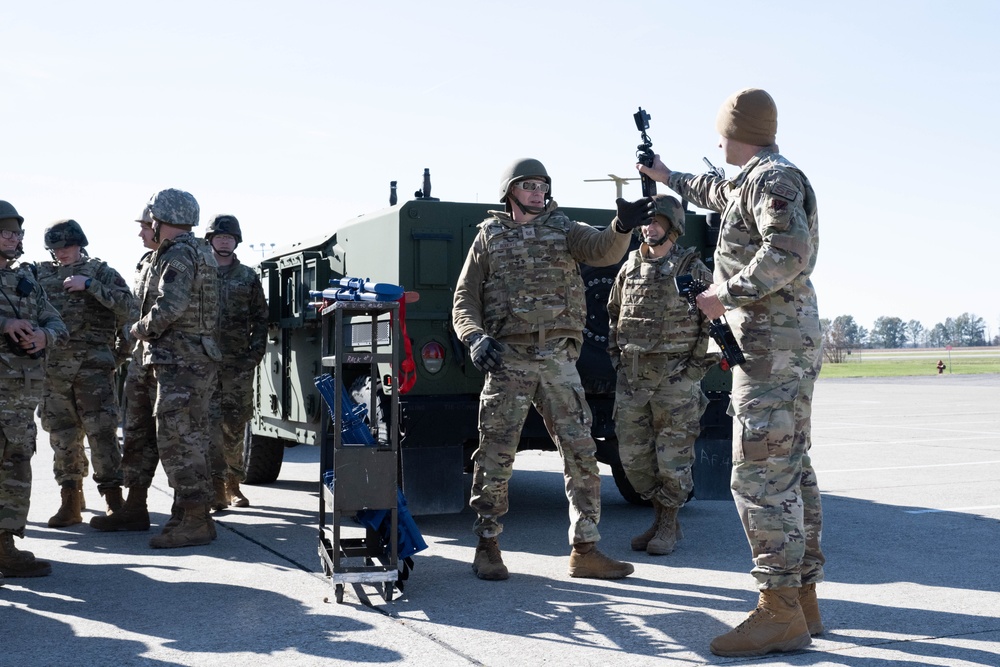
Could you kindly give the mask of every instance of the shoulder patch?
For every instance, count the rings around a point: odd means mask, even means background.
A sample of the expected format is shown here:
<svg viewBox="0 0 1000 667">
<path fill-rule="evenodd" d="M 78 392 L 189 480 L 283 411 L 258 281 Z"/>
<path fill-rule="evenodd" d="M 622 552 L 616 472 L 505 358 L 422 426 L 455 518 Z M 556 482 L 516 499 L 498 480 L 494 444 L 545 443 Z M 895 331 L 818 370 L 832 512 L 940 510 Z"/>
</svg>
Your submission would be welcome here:
<svg viewBox="0 0 1000 667">
<path fill-rule="evenodd" d="M 172 260 L 168 262 L 168 267 L 178 273 L 185 273 L 187 270 L 187 266 L 183 263 L 177 260 Z"/>
<path fill-rule="evenodd" d="M 794 202 L 798 196 L 798 192 L 793 188 L 780 182 L 772 185 L 769 191 L 771 194 L 784 199 L 790 202 Z"/>
</svg>

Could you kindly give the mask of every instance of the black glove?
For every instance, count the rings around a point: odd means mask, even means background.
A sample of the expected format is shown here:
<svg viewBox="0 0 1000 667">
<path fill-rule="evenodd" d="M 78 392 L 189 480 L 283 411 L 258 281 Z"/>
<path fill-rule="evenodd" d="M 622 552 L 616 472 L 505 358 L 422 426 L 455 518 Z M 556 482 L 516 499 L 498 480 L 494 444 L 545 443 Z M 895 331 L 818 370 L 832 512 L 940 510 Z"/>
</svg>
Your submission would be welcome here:
<svg viewBox="0 0 1000 667">
<path fill-rule="evenodd" d="M 616 200 L 617 216 L 615 223 L 615 229 L 620 233 L 628 233 L 638 227 L 649 224 L 655 215 L 655 204 L 651 198 L 645 197 L 634 202 L 629 202 L 621 197 Z"/>
<path fill-rule="evenodd" d="M 498 369 L 502 366 L 502 355 L 504 348 L 502 344 L 492 337 L 478 333 L 470 336 L 467 342 L 470 349 L 470 355 L 474 366 L 482 372 L 494 371 Z"/>
</svg>

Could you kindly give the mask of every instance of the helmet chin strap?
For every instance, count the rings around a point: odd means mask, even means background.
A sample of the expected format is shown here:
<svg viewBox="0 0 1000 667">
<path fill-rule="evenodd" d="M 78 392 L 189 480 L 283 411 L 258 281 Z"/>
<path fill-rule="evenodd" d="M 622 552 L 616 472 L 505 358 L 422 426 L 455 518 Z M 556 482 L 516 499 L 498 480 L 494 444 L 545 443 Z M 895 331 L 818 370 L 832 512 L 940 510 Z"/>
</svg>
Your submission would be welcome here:
<svg viewBox="0 0 1000 667">
<path fill-rule="evenodd" d="M 658 240 L 651 242 L 646 240 L 646 244 L 651 247 L 658 247 L 669 241 L 669 235 L 665 234 Z"/>
<path fill-rule="evenodd" d="M 152 224 L 152 228 L 154 233 L 152 239 L 153 242 L 157 243 L 161 243 L 160 234 L 160 228 L 161 226 L 159 222 L 154 220 Z"/>
<path fill-rule="evenodd" d="M 523 205 L 512 193 L 510 197 L 520 210 L 522 214 L 531 215 L 538 215 L 545 211 L 545 207 L 531 207 Z"/>
<path fill-rule="evenodd" d="M 210 240 L 209 243 L 212 248 L 214 253 L 221 257 L 226 258 L 232 256 L 235 252 L 236 246 L 240 245 L 238 243 L 234 246 L 233 250 L 226 251 L 218 249 Z"/>
</svg>

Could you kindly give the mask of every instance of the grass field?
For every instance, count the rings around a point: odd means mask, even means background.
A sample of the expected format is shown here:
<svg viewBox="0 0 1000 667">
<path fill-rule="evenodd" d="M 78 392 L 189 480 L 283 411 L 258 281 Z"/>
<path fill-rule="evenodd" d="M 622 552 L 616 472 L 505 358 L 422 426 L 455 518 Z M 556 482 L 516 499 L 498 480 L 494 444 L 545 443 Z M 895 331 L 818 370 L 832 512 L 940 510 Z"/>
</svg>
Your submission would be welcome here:
<svg viewBox="0 0 1000 667">
<path fill-rule="evenodd" d="M 879 377 L 933 375 L 937 374 L 936 363 L 941 359 L 947 367 L 944 374 L 1000 374 L 1000 347 L 978 347 L 974 348 L 953 348 L 950 352 L 940 348 L 895 349 L 887 350 L 855 350 L 841 363 L 835 364 L 825 360 L 819 378 Z"/>
</svg>

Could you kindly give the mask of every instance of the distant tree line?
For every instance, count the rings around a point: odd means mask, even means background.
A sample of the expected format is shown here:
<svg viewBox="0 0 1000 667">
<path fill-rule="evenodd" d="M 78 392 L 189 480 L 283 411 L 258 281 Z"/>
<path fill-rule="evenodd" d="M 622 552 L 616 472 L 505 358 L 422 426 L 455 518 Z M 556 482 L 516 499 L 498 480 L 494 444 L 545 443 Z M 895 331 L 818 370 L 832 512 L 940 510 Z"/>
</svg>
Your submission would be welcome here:
<svg viewBox="0 0 1000 667">
<path fill-rule="evenodd" d="M 852 349 L 886 349 L 910 347 L 969 347 L 993 345 L 1000 345 L 1000 334 L 987 341 L 985 321 L 972 313 L 965 313 L 956 318 L 949 318 L 928 330 L 917 319 L 904 322 L 901 318 L 884 316 L 877 319 L 870 331 L 861 326 L 849 315 L 841 315 L 832 320 L 821 319 L 825 359 L 832 363 L 840 363 Z"/>
</svg>

